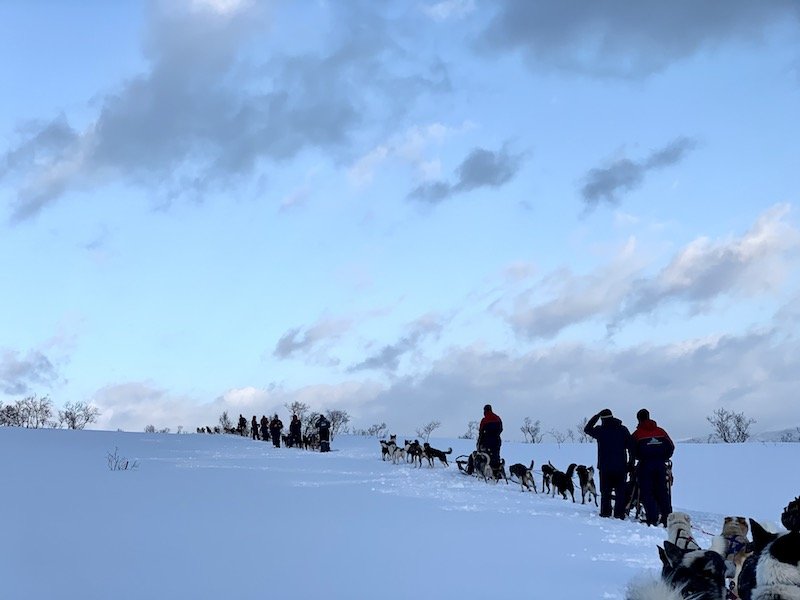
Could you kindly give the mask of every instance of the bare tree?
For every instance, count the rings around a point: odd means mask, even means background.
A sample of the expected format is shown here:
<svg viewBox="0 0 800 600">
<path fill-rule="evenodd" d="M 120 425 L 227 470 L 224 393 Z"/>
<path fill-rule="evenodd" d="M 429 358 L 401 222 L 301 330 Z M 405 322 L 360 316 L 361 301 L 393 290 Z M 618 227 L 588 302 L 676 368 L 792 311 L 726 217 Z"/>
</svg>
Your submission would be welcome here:
<svg viewBox="0 0 800 600">
<path fill-rule="evenodd" d="M 441 426 L 441 422 L 434 420 L 424 425 L 416 430 L 416 433 L 419 438 L 424 438 L 424 442 L 428 442 L 431 434 L 437 429 Z"/>
<path fill-rule="evenodd" d="M 552 429 L 547 433 L 552 436 L 558 445 L 559 446 L 566 441 L 568 436 L 565 433 L 555 429 Z"/>
<path fill-rule="evenodd" d="M 145 427 L 144 430 L 145 433 L 155 433 L 156 431 L 156 429 L 154 425 L 150 424 Z"/>
<path fill-rule="evenodd" d="M 593 440 L 593 438 L 584 432 L 585 427 L 588 422 L 588 418 L 584 417 L 577 423 L 575 427 L 576 439 L 578 443 L 591 443 Z"/>
<path fill-rule="evenodd" d="M 293 402 L 284 404 L 285 408 L 293 415 L 296 414 L 301 421 L 302 422 L 307 422 L 306 416 L 310 409 L 310 406 L 306 403 L 299 401 L 293 401 Z"/>
<path fill-rule="evenodd" d="M 18 406 L 10 404 L 2 407 L 0 410 L 0 425 L 12 427 L 21 427 L 23 424 L 22 416 L 19 411 Z"/>
<path fill-rule="evenodd" d="M 222 428 L 222 432 L 228 432 L 234 428 L 233 424 L 229 416 L 227 411 L 223 411 L 223 412 L 219 418 L 219 423 Z"/>
<path fill-rule="evenodd" d="M 520 429 L 523 434 L 525 443 L 541 443 L 544 434 L 541 431 L 541 425 L 540 420 L 533 421 L 529 416 L 524 418 L 523 425 Z"/>
<path fill-rule="evenodd" d="M 326 418 L 331 422 L 330 433 L 331 440 L 333 440 L 338 433 L 343 432 L 343 430 L 350 421 L 350 416 L 345 410 L 333 409 L 329 409 L 326 413 Z"/>
<path fill-rule="evenodd" d="M 459 436 L 459 439 L 475 439 L 476 437 L 478 426 L 478 421 L 469 421 L 467 427 L 467 431 L 463 434 Z"/>
<path fill-rule="evenodd" d="M 388 430 L 387 423 L 383 422 L 379 424 L 374 424 L 368 427 L 366 431 L 368 436 L 380 437 L 384 437 Z"/>
<path fill-rule="evenodd" d="M 745 417 L 743 412 L 739 413 L 722 408 L 717 408 L 707 419 L 712 427 L 711 441 L 720 441 L 726 443 L 737 443 L 746 442 L 750 437 L 750 426 L 756 422 L 754 419 Z"/>
<path fill-rule="evenodd" d="M 46 426 L 50 418 L 53 414 L 53 403 L 48 396 L 38 397 L 36 394 L 15 402 L 15 406 L 21 421 L 21 425 L 30 428 L 40 428 Z"/>
<path fill-rule="evenodd" d="M 92 405 L 82 402 L 68 403 L 64 405 L 64 410 L 59 411 L 59 422 L 65 424 L 68 429 L 77 430 L 83 430 L 87 424 L 96 422 L 98 416 L 101 414 L 99 409 Z"/>
</svg>

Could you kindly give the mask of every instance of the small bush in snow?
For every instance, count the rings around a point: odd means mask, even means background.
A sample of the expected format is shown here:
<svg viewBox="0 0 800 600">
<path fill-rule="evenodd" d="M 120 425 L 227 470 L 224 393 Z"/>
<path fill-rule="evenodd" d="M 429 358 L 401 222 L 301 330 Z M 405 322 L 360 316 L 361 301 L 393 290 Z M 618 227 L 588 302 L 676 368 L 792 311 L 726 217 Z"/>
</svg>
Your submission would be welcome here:
<svg viewBox="0 0 800 600">
<path fill-rule="evenodd" d="M 107 462 L 109 470 L 114 471 L 128 471 L 138 469 L 138 461 L 134 460 L 132 461 L 125 457 L 119 455 L 118 447 L 115 448 L 113 453 L 109 452 L 107 454 Z"/>
</svg>

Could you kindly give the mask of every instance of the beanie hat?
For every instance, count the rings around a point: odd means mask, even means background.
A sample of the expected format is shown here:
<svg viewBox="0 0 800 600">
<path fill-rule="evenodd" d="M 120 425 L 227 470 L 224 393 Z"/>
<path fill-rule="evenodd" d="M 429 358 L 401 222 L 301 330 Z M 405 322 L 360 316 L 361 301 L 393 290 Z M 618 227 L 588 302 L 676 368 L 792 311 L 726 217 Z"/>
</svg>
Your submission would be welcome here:
<svg viewBox="0 0 800 600">
<path fill-rule="evenodd" d="M 486 404 L 484 407 L 484 412 L 488 411 L 490 412 L 492 411 L 492 407 L 490 404 Z"/>
<path fill-rule="evenodd" d="M 649 420 L 650 418 L 650 414 L 648 410 L 643 408 L 638 411 L 636 417 L 637 415 L 637 420 L 641 422 L 642 421 Z"/>
<path fill-rule="evenodd" d="M 788 504 L 788 505 L 784 510 L 781 517 L 781 522 L 787 530 L 794 532 L 800 531 L 800 497 L 799 497 Z"/>
<path fill-rule="evenodd" d="M 600 411 L 599 415 L 601 419 L 604 419 L 609 418 L 613 416 L 612 411 L 607 408 Z"/>
</svg>

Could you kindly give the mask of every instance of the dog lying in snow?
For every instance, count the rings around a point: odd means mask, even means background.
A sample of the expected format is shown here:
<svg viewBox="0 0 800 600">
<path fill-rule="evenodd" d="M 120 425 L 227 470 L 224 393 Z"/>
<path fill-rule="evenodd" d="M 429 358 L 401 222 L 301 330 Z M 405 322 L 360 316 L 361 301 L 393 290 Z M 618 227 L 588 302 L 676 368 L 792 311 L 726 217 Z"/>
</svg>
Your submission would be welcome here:
<svg viewBox="0 0 800 600">
<path fill-rule="evenodd" d="M 521 491 L 525 492 L 525 489 L 532 489 L 534 493 L 538 493 L 533 475 L 534 461 L 532 460 L 528 468 L 524 464 L 518 463 L 510 466 L 509 471 L 510 476 L 517 478 L 521 486 Z"/>
<path fill-rule="evenodd" d="M 662 576 L 660 580 L 639 580 L 630 585 L 625 596 L 626 600 L 726 600 L 725 579 L 725 564 L 720 555 L 710 550 L 684 550 L 667 540 L 664 544 L 664 548 L 658 548 L 662 564 Z"/>
<path fill-rule="evenodd" d="M 800 530 L 790 531 L 784 534 L 770 533 L 756 521 L 750 518 L 750 527 L 753 538 L 751 546 L 752 554 L 745 559 L 737 579 L 737 591 L 741 600 L 800 600 Z"/>
</svg>

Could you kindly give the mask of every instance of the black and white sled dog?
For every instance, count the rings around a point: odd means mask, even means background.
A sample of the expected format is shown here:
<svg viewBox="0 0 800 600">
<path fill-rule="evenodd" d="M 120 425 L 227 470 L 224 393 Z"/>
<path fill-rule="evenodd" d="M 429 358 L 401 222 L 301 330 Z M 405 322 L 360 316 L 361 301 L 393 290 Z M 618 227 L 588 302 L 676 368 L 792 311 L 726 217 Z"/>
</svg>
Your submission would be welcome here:
<svg viewBox="0 0 800 600">
<path fill-rule="evenodd" d="M 552 476 L 556 471 L 555 467 L 549 462 L 541 467 L 542 471 L 542 483 L 543 493 L 551 493 L 551 486 Z"/>
<path fill-rule="evenodd" d="M 394 464 L 401 458 L 405 459 L 405 448 L 398 445 L 397 442 L 397 438 L 396 433 L 390 436 L 389 440 L 381 440 L 380 442 L 382 450 L 382 459 L 384 460 L 388 457 Z"/>
<path fill-rule="evenodd" d="M 509 475 L 517 478 L 521 486 L 521 491 L 525 492 L 525 489 L 532 489 L 534 493 L 538 493 L 533 475 L 534 461 L 532 460 L 529 468 L 519 462 L 510 466 L 509 471 Z"/>
<path fill-rule="evenodd" d="M 591 495 L 590 500 L 594 499 L 595 506 L 598 506 L 597 497 L 598 496 L 594 480 L 594 467 L 592 466 L 587 467 L 583 465 L 578 465 L 576 469 L 582 496 L 582 504 L 585 504 L 587 494 Z"/>
<path fill-rule="evenodd" d="M 745 560 L 738 578 L 738 592 L 741 600 L 800 600 L 800 529 L 782 534 L 769 533 L 757 522 L 750 519 L 751 530 L 753 537 L 752 547 L 753 553 Z"/>
<path fill-rule="evenodd" d="M 710 550 L 684 550 L 667 540 L 664 544 L 664 548 L 658 547 L 659 554 L 662 562 L 662 576 L 660 580 L 640 580 L 629 585 L 626 595 L 626 600 L 725 600 L 727 592 L 725 586 L 725 573 L 726 567 L 722 558 L 718 553 Z"/>
<path fill-rule="evenodd" d="M 440 462 L 446 467 L 449 466 L 447 459 L 447 455 L 452 453 L 452 448 L 450 448 L 446 451 L 439 450 L 430 446 L 428 442 L 423 443 L 423 452 L 428 461 L 430 467 L 434 467 L 434 460 L 438 458 Z"/>
<path fill-rule="evenodd" d="M 565 473 L 555 469 L 551 476 L 552 491 L 551 496 L 554 497 L 557 492 L 562 495 L 565 500 L 567 499 L 567 492 L 569 492 L 573 502 L 575 502 L 574 491 L 573 475 L 577 466 L 577 463 L 571 463 Z"/>
</svg>

